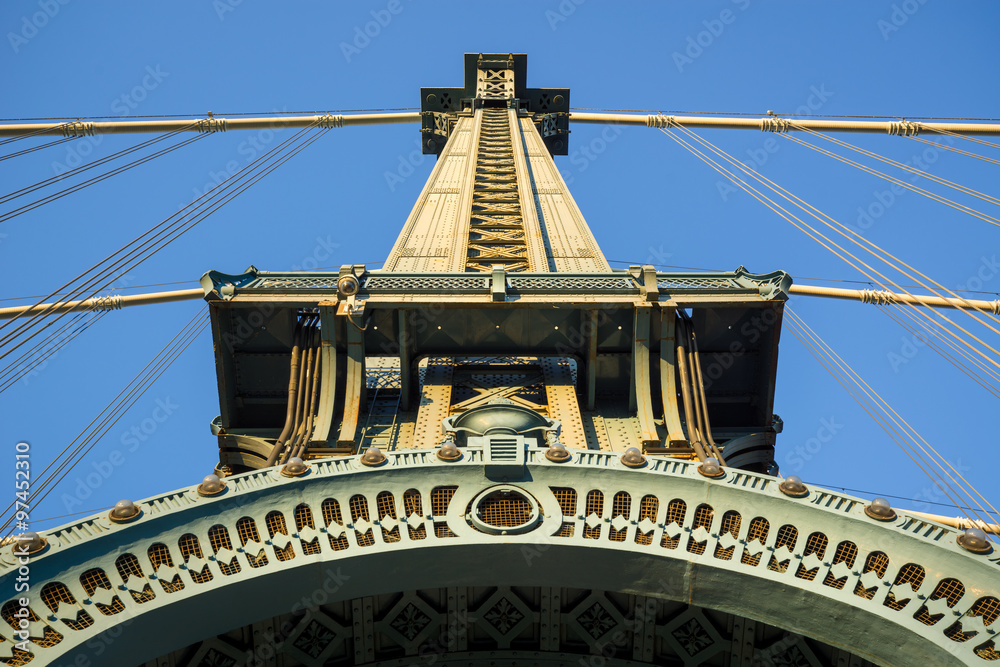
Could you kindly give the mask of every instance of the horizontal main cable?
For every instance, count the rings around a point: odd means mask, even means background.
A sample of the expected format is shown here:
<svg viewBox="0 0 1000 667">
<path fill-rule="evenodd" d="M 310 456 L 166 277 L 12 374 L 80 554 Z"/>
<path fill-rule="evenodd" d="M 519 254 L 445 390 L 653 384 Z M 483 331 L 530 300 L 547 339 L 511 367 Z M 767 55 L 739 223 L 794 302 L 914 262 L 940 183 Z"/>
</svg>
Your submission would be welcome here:
<svg viewBox="0 0 1000 667">
<path fill-rule="evenodd" d="M 805 128 L 818 131 L 868 133 L 911 136 L 915 128 L 921 132 L 964 135 L 983 135 L 1000 136 L 1000 123 L 913 123 L 909 121 L 849 121 L 827 120 L 796 120 L 797 128 L 792 126 L 791 121 L 774 116 L 758 118 L 748 118 L 696 116 L 680 116 L 657 114 L 642 115 L 632 114 L 580 113 L 571 111 L 569 118 L 571 123 L 623 125 L 634 125 L 660 129 L 669 126 L 696 128 L 713 128 L 767 131 L 780 133 Z"/>
<path fill-rule="evenodd" d="M 56 175 L 2 196 L 0 196 L 0 205 L 11 200 L 70 177 L 147 147 L 176 135 L 183 130 L 178 130 L 145 141 L 69 170 L 65 173 Z"/>
<path fill-rule="evenodd" d="M 359 125 L 374 125 L 422 122 L 421 112 L 411 112 L 337 115 L 328 114 L 305 116 L 266 117 L 250 118 L 226 118 L 213 116 L 201 119 L 138 121 L 91 122 L 27 124 L 0 124 L 0 136 L 18 136 L 23 134 L 40 135 L 89 136 L 100 134 L 116 134 L 181 131 L 218 132 L 223 131 L 318 127 L 329 128 Z"/>
<path fill-rule="evenodd" d="M 21 214 L 39 207 L 45 204 L 102 181 L 188 145 L 202 139 L 208 135 L 198 135 L 184 140 L 150 155 L 139 158 L 109 171 L 20 207 L 7 212 L 0 215 L 0 223 L 4 222 Z"/>
</svg>

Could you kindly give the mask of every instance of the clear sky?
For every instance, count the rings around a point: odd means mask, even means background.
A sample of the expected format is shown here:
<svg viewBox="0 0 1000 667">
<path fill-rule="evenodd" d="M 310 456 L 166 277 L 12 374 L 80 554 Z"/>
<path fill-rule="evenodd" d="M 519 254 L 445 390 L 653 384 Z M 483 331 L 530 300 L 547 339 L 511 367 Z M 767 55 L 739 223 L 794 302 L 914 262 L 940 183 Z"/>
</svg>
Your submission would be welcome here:
<svg viewBox="0 0 1000 667">
<path fill-rule="evenodd" d="M 492 3 L 379 0 L 367 3 L 228 0 L 159 3 L 11 0 L 0 6 L 0 118 L 6 119 L 389 109 L 419 107 L 419 86 L 461 86 L 464 52 L 527 52 L 529 87 L 570 87 L 572 107 L 753 114 L 998 118 L 998 4 L 920 0 L 802 3 L 755 0 L 649 3 L 580 0 Z M 194 287 L 205 270 L 239 273 L 249 264 L 272 271 L 383 261 L 433 163 L 419 154 L 416 125 L 336 129 L 114 285 L 139 291 Z M 655 129 L 573 126 L 569 156 L 556 160 L 609 261 L 717 269 L 786 270 L 800 283 L 832 285 L 819 279 L 864 280 L 857 272 L 719 176 Z M 217 135 L 0 224 L 1 305 L 28 304 L 22 297 L 49 293 L 292 133 L 264 130 Z M 896 195 L 886 182 L 768 133 L 715 130 L 700 134 L 950 288 L 983 291 L 976 297 L 996 300 L 1000 285 L 997 227 L 908 191 Z M 208 424 L 219 412 L 212 345 L 206 331 L 31 515 L 38 530 L 65 522 L 61 515 L 105 508 L 124 498 L 139 499 L 196 483 L 213 469 L 218 452 Z M 995 398 L 871 305 L 798 297 L 791 305 L 965 476 L 996 504 Z M 27 378 L 0 396 L 0 469 L 14 470 L 14 442 L 28 440 L 36 476 L 204 304 L 186 302 L 111 312 Z M 891 501 L 897 506 L 954 515 L 956 510 L 929 504 L 947 499 L 787 331 L 781 341 L 775 410 L 785 421 L 776 456 L 784 474 L 800 474 L 806 482 L 912 499 Z M 129 135 L 78 140 L 0 162 L 0 191 L 5 194 L 150 137 Z M 897 136 L 837 135 L 900 161 L 922 160 L 932 173 L 997 196 L 997 166 Z M 1000 159 L 993 148 L 956 139 L 948 144 Z M 998 217 L 990 203 L 963 197 L 959 202 Z M 43 142 L 32 139 L 0 147 L 0 156 Z M 30 196 L 0 206 L 0 214 L 34 199 Z"/>
</svg>

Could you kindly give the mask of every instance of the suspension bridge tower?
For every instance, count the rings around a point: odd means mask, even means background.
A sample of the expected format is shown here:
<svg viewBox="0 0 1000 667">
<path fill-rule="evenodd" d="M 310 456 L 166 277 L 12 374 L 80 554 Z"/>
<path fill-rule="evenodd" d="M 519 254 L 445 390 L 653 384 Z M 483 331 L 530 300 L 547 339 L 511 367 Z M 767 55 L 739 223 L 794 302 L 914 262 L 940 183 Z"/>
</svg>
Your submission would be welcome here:
<svg viewBox="0 0 1000 667">
<path fill-rule="evenodd" d="M 421 88 L 421 147 L 438 159 L 381 270 L 354 263 L 332 273 L 209 272 L 201 279 L 212 322 L 221 410 L 211 428 L 218 441 L 219 465 L 199 486 L 166 493 L 50 531 L 28 543 L 35 596 L 26 613 L 27 648 L 18 648 L 19 601 L 5 603 L 0 662 L 10 664 L 195 666 L 402 665 L 952 665 L 997 659 L 992 642 L 999 606 L 994 562 L 965 545 L 955 530 L 863 500 L 778 477 L 773 448 L 782 423 L 772 409 L 782 311 L 792 281 L 785 272 L 663 273 L 648 265 L 613 271 L 553 161 L 570 147 L 569 89 L 528 88 L 524 54 L 465 54 L 464 87 Z M 0 564 L 4 584 L 16 578 L 19 556 L 5 546 Z"/>
</svg>

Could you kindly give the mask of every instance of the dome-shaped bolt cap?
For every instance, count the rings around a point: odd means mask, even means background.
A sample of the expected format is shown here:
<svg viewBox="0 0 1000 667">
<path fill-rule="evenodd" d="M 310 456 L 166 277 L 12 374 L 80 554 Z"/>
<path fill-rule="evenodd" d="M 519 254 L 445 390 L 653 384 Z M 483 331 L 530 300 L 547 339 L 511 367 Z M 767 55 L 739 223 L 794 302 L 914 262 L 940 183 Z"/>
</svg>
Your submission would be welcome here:
<svg viewBox="0 0 1000 667">
<path fill-rule="evenodd" d="M 802 481 L 800 477 L 792 475 L 782 480 L 779 484 L 779 490 L 786 495 L 790 497 L 799 498 L 807 496 L 809 492 L 807 487 Z"/>
<path fill-rule="evenodd" d="M 356 276 L 349 274 L 343 276 L 339 279 L 337 284 L 338 290 L 343 296 L 347 297 L 355 295 L 360 291 L 360 283 Z"/>
<path fill-rule="evenodd" d="M 207 475 L 198 486 L 197 489 L 198 494 L 204 496 L 213 496 L 221 494 L 225 490 L 226 486 L 225 482 L 220 479 L 219 476 L 213 473 L 214 474 Z"/>
<path fill-rule="evenodd" d="M 361 463 L 367 466 L 377 466 L 386 462 L 387 458 L 383 452 L 376 446 L 370 446 L 361 457 Z"/>
<path fill-rule="evenodd" d="M 29 556 L 37 554 L 44 550 L 48 545 L 47 540 L 36 532 L 28 531 L 15 536 L 14 541 L 14 546 L 12 550 L 15 556 Z"/>
<path fill-rule="evenodd" d="M 449 462 L 459 460 L 463 454 L 461 449 L 451 440 L 446 440 L 441 445 L 436 454 L 439 459 Z"/>
<path fill-rule="evenodd" d="M 985 532 L 978 528 L 967 528 L 957 539 L 957 543 L 965 549 L 971 552 L 981 554 L 991 553 L 993 547 L 988 540 Z"/>
<path fill-rule="evenodd" d="M 629 447 L 620 458 L 621 463 L 626 466 L 632 468 L 638 468 L 644 466 L 647 462 L 646 458 L 637 447 Z"/>
<path fill-rule="evenodd" d="M 719 463 L 718 458 L 710 457 L 704 460 L 697 468 L 698 472 L 704 476 L 711 478 L 717 478 L 722 477 L 725 473 Z"/>
<path fill-rule="evenodd" d="M 545 458 L 550 461 L 557 463 L 561 463 L 569 460 L 571 456 L 567 449 L 561 442 L 555 441 L 545 450 Z"/>
<path fill-rule="evenodd" d="M 890 521 L 896 518 L 896 513 L 892 508 L 888 500 L 880 497 L 874 499 L 870 504 L 864 508 L 865 513 L 871 518 L 881 521 Z"/>
<path fill-rule="evenodd" d="M 288 477 L 294 477 L 306 474 L 309 470 L 309 466 L 299 457 L 291 457 L 281 469 L 281 475 Z"/>
<path fill-rule="evenodd" d="M 128 499 L 124 499 L 117 502 L 113 509 L 109 513 L 109 518 L 112 522 L 119 523 L 125 523 L 133 520 L 137 518 L 141 515 L 141 509 Z"/>
</svg>

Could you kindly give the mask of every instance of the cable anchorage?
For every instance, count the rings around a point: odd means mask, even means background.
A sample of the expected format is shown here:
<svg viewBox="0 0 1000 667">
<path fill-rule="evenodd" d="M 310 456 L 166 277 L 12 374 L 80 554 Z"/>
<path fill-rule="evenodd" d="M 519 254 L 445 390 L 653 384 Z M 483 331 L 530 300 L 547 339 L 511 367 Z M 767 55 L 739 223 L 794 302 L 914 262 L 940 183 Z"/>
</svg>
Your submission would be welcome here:
<svg viewBox="0 0 1000 667">
<path fill-rule="evenodd" d="M 64 124 L 60 129 L 64 137 L 72 138 L 95 135 L 95 128 L 94 123 L 86 123 L 79 121 Z"/>
<path fill-rule="evenodd" d="M 226 132 L 228 120 L 224 118 L 216 118 L 212 115 L 207 118 L 198 120 L 195 124 L 195 129 L 200 133 L 205 133 Z"/>
<path fill-rule="evenodd" d="M 896 295 L 889 291 L 885 290 L 867 289 L 861 291 L 861 299 L 862 303 L 869 303 L 877 305 L 891 305 L 897 303 Z"/>
<path fill-rule="evenodd" d="M 319 127 L 328 129 L 339 128 L 343 127 L 344 117 L 343 115 L 331 115 L 322 115 L 317 117 L 316 124 Z"/>
<path fill-rule="evenodd" d="M 119 295 L 107 295 L 103 296 L 92 298 L 92 304 L 90 309 L 97 312 L 119 310 L 122 308 L 122 297 Z"/>
<path fill-rule="evenodd" d="M 896 122 L 890 122 L 887 128 L 887 134 L 895 136 L 911 136 L 915 137 L 919 134 L 920 124 L 904 120 Z"/>
<path fill-rule="evenodd" d="M 760 129 L 764 132 L 785 133 L 790 129 L 791 123 L 789 120 L 772 116 L 767 118 L 762 118 L 760 122 Z"/>
<path fill-rule="evenodd" d="M 646 119 L 646 127 L 659 128 L 669 127 L 675 124 L 675 116 L 666 116 L 662 114 L 656 114 L 654 115 L 648 115 Z"/>
</svg>

